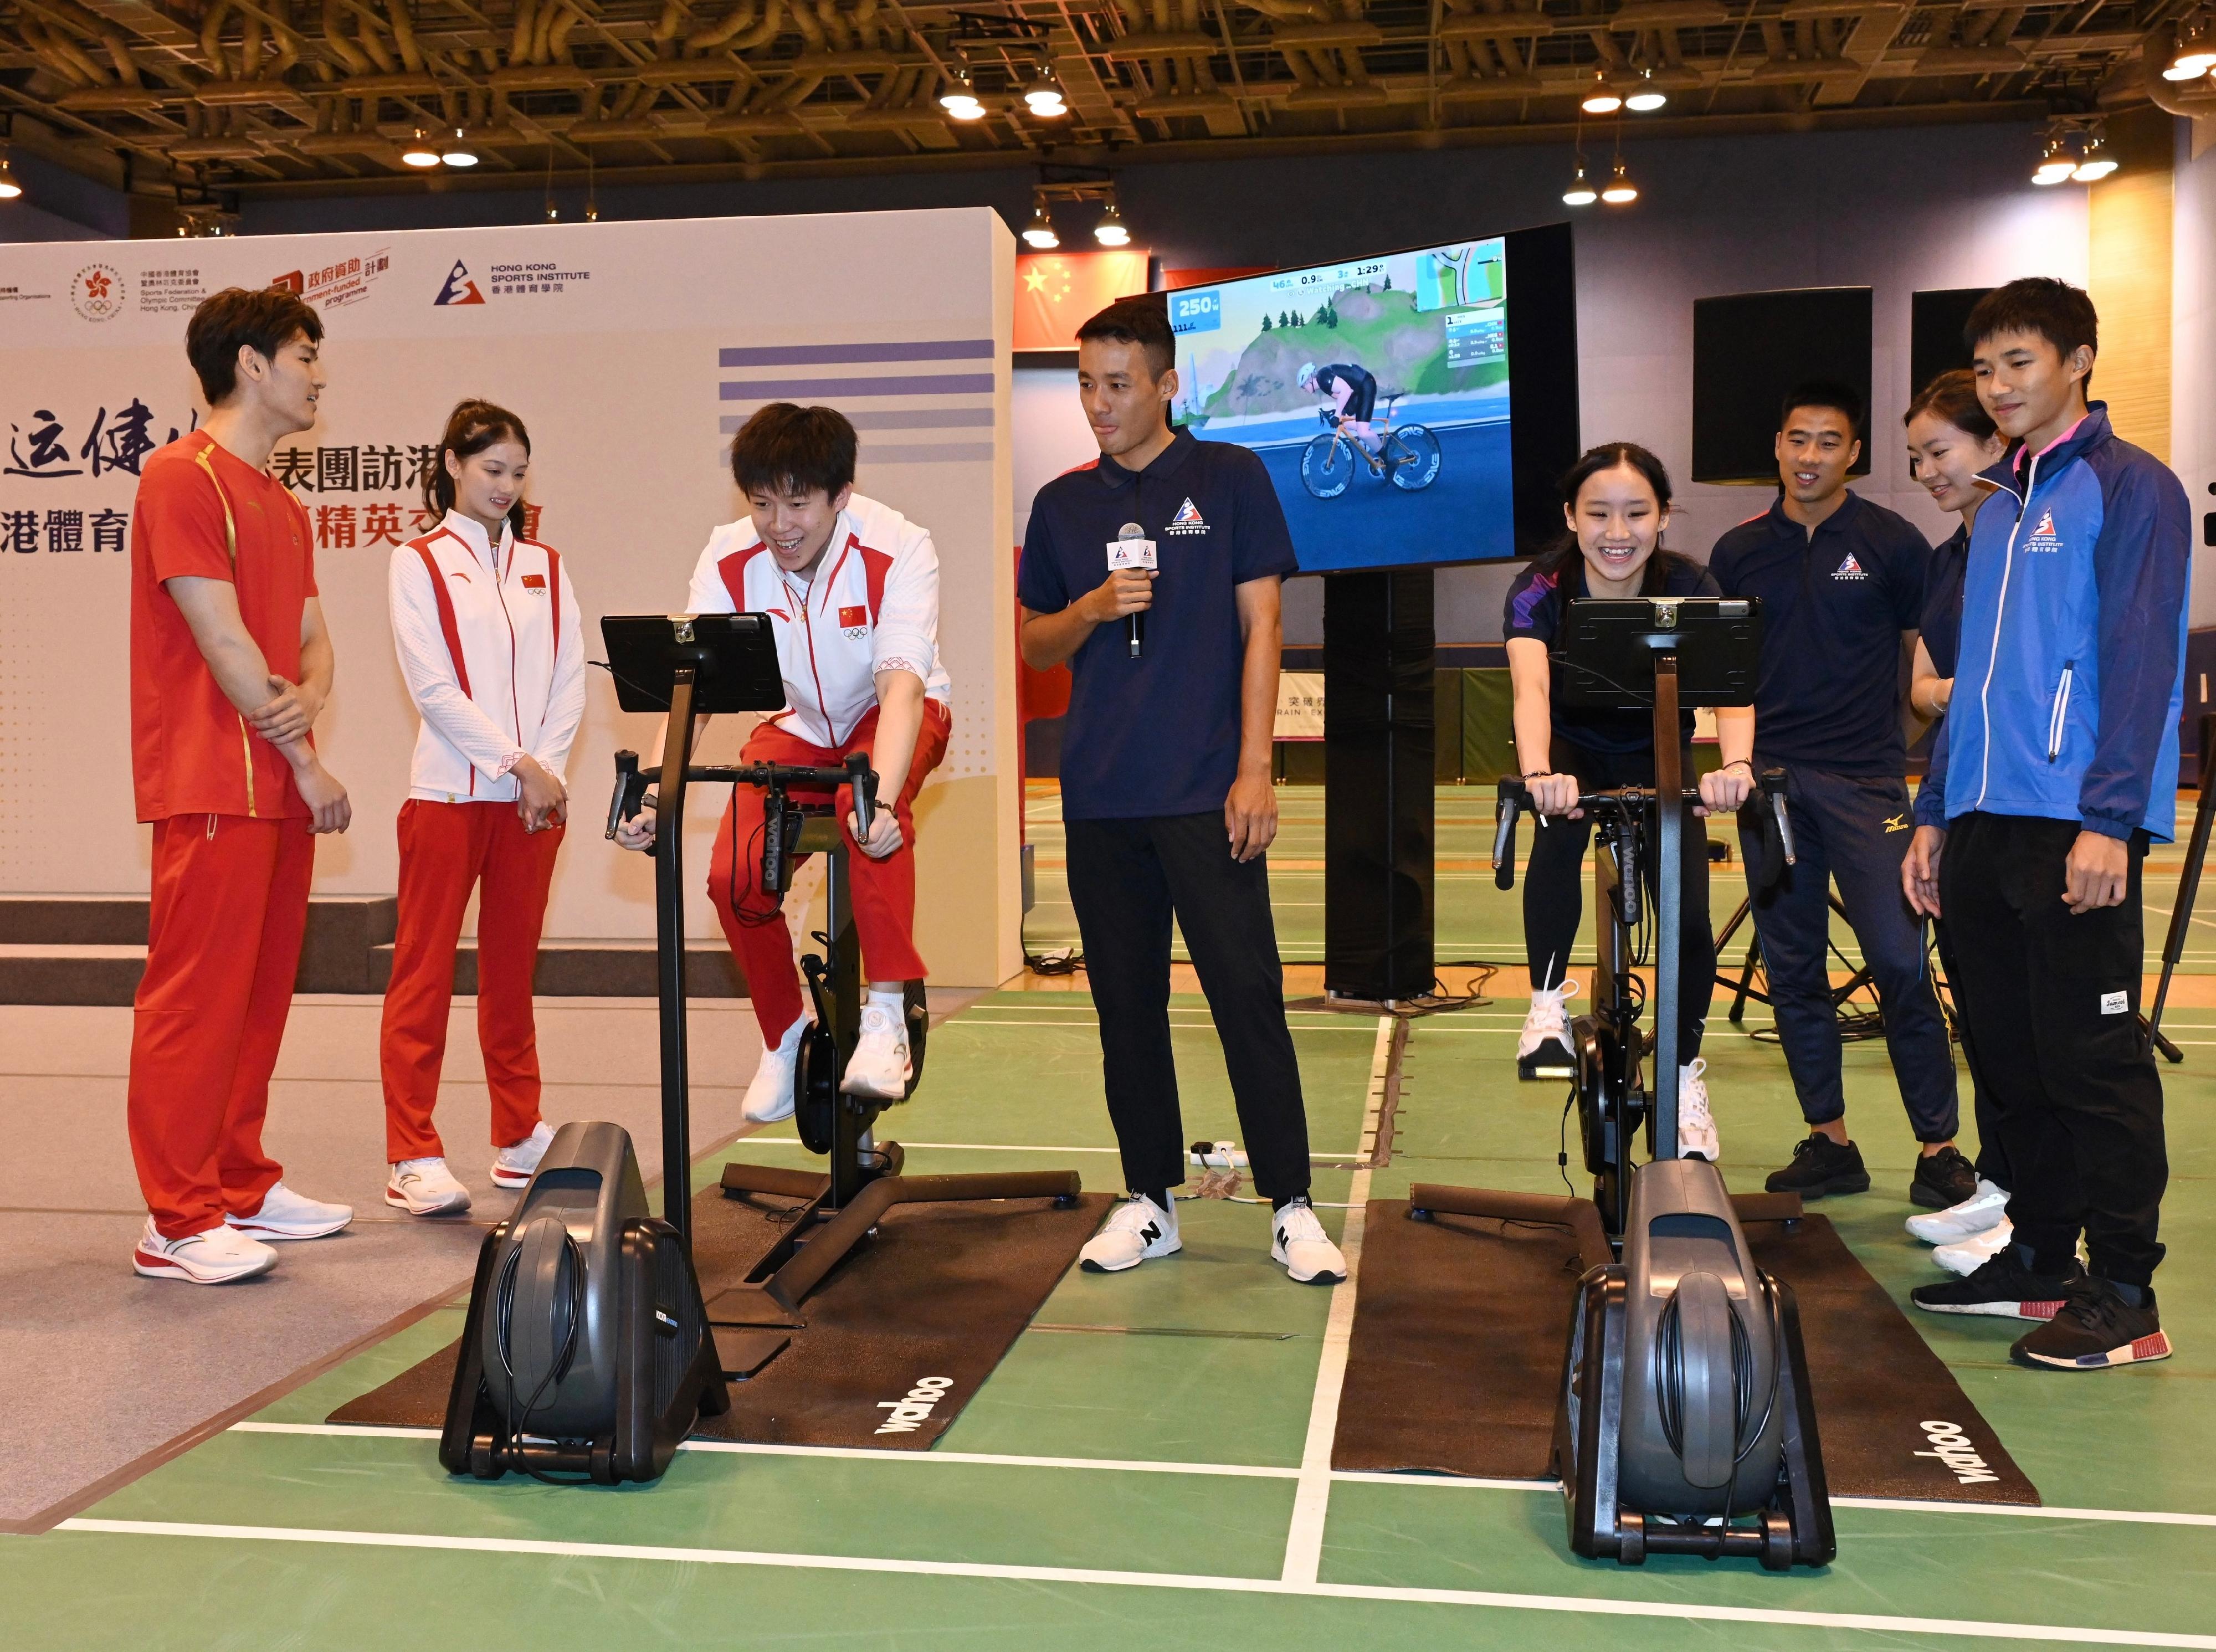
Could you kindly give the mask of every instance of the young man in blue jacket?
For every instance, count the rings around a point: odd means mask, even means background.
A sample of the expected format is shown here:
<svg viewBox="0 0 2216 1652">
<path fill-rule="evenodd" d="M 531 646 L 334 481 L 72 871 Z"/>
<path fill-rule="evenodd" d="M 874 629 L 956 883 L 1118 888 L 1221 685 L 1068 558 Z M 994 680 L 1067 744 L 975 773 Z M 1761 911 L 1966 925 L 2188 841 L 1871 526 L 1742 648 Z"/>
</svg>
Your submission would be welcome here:
<svg viewBox="0 0 2216 1652">
<path fill-rule="evenodd" d="M 2086 400 L 2097 346 L 2097 316 L 2084 293 L 2059 280 L 2028 278 L 1995 290 L 1976 307 L 1967 328 L 1981 402 L 2016 446 L 1985 478 L 1998 490 L 1976 519 L 1968 558 L 1954 695 L 1917 805 L 1917 829 L 1902 870 L 1905 892 L 1921 912 L 1946 915 L 1958 959 L 1958 1002 L 1996 1097 L 2015 1180 L 2009 1211 L 2016 1241 L 1967 1279 L 1913 1291 L 1916 1305 L 1935 1311 L 2011 1316 L 2036 1322 L 2010 1349 L 2020 1365 L 2091 1370 L 2169 1357 L 2151 1279 L 2164 1252 L 2156 1235 L 2167 1174 L 2160 1080 L 2138 1012 L 2143 962 L 2141 869 L 2150 841 L 2174 838 L 2190 554 L 2188 503 L 2177 478 L 2155 458 L 2113 435 L 2104 404 Z M 2075 1259 L 2082 1231 L 2090 1268 Z"/>
</svg>

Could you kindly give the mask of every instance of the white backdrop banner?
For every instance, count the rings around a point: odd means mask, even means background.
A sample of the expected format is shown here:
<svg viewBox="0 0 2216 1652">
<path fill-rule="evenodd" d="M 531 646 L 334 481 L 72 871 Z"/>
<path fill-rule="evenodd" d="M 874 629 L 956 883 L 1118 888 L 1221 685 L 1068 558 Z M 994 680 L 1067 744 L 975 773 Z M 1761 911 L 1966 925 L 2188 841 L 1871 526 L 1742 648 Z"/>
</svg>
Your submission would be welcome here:
<svg viewBox="0 0 2216 1652">
<path fill-rule="evenodd" d="M 397 885 L 396 819 L 416 724 L 394 660 L 384 592 L 392 547 L 426 528 L 421 480 L 452 404 L 478 395 L 516 410 L 532 432 L 530 502 L 575 581 L 594 658 L 600 613 L 674 611 L 711 527 L 742 514 L 726 465 L 729 434 L 757 406 L 780 398 L 838 406 L 861 431 L 860 488 L 933 530 L 943 570 L 941 644 L 953 682 L 953 741 L 926 800 L 920 943 L 939 979 L 983 983 L 1016 968 L 1016 781 L 1008 417 L 1013 240 L 988 209 L 208 240 L 0 246 L 0 893 L 138 893 L 147 887 L 145 833 L 132 822 L 127 712 L 128 521 L 145 454 L 206 417 L 182 344 L 186 319 L 203 295 L 230 285 L 292 287 L 324 315 L 327 389 L 317 428 L 280 445 L 272 469 L 307 505 L 339 668 L 317 741 L 354 799 L 355 826 L 318 854 L 318 893 L 386 893 Z M 597 671 L 569 774 L 575 809 L 546 924 L 550 937 L 650 935 L 651 869 L 600 839 L 613 748 L 649 744 L 653 723 L 619 712 L 606 675 Z M 716 933 L 702 886 L 694 889 L 693 932 Z M 714 787 L 696 800 L 696 833 L 724 801 Z M 728 757 L 742 730 L 712 732 L 710 755 Z"/>
</svg>

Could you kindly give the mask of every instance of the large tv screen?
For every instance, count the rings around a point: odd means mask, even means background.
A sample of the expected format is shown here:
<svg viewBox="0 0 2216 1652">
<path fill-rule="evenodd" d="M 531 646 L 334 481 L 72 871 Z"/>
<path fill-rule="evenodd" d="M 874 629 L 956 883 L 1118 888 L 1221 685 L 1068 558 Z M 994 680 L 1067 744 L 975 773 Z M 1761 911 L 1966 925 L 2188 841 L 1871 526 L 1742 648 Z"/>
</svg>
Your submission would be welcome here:
<svg viewBox="0 0 2216 1652">
<path fill-rule="evenodd" d="M 1567 226 L 1471 239 L 1169 293 L 1179 383 L 1174 416 L 1200 440 L 1237 441 L 1261 455 L 1283 504 L 1304 573 L 1497 559 L 1536 552 L 1560 527 L 1551 483 L 1577 456 L 1575 343 Z"/>
</svg>

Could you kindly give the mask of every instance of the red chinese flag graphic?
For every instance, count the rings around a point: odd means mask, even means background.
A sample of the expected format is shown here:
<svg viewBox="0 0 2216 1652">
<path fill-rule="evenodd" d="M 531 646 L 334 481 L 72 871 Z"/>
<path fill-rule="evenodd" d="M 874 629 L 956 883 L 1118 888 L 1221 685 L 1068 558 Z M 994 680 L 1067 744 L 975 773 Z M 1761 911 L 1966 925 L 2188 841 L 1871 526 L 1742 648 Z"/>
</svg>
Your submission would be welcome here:
<svg viewBox="0 0 2216 1652">
<path fill-rule="evenodd" d="M 840 626 L 843 628 L 856 628 L 865 627 L 868 622 L 866 607 L 860 606 L 849 606 L 840 608 L 838 617 Z"/>
<path fill-rule="evenodd" d="M 1076 328 L 1116 299 L 1147 291 L 1148 254 L 1144 250 L 1129 249 L 1100 252 L 1019 254 L 1017 260 L 1016 309 L 1013 348 L 1016 351 L 1074 349 Z"/>
</svg>

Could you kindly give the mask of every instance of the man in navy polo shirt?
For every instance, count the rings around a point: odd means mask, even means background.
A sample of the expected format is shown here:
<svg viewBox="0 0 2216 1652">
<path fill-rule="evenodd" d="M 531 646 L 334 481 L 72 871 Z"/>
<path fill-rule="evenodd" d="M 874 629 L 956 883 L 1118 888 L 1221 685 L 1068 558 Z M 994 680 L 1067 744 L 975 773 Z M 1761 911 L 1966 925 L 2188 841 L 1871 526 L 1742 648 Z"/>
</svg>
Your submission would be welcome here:
<svg viewBox="0 0 2216 1652">
<path fill-rule="evenodd" d="M 1921 620 L 1930 548 L 1912 525 L 1849 490 L 1845 478 L 1860 453 L 1861 398 L 1844 385 L 1812 382 L 1786 398 L 1776 443 L 1782 490 L 1770 511 L 1726 533 L 1711 552 L 1710 570 L 1725 596 L 1759 598 L 1764 620 L 1756 703 L 1756 763 L 1787 768 L 1798 860 L 1753 908 L 1780 1039 L 1810 1133 L 1767 1187 L 1810 1197 L 1867 1191 L 1870 1176 L 1845 1125 L 1840 1034 L 1830 996 L 1827 961 L 1831 880 L 1878 987 L 1890 1060 L 1921 1151 L 1909 1191 L 1915 1204 L 1939 1210 L 1975 1192 L 1975 1169 L 1954 1146 L 1958 1094 L 1948 1034 L 1927 968 L 1925 933 L 1902 892 L 1899 869 L 1912 835 L 1900 701 L 1900 636 Z M 1756 854 L 1753 833 L 1742 834 L 1748 855 Z"/>
<path fill-rule="evenodd" d="M 1031 514 L 1019 575 L 1023 658 L 1037 670 L 1069 662 L 1074 680 L 1061 763 L 1069 884 L 1099 1020 L 1106 1099 L 1130 1195 L 1080 1254 L 1089 1271 L 1117 1272 L 1182 1248 L 1170 1189 L 1184 1181 L 1186 1156 L 1167 1011 L 1173 915 L 1185 940 L 1221 1040 L 1258 1192 L 1272 1200 L 1272 1256 L 1296 1282 L 1339 1283 L 1346 1268 L 1309 1204 L 1310 1161 L 1303 1098 L 1286 1016 L 1264 854 L 1277 829 L 1270 766 L 1281 644 L 1279 580 L 1296 566 L 1282 510 L 1261 460 L 1243 447 L 1197 441 L 1166 421 L 1179 385 L 1166 308 L 1159 298 L 1119 300 L 1079 330 L 1079 390 L 1101 458 L 1041 489 Z M 1133 540 L 1154 547 L 1154 566 L 1127 565 Z M 1132 617 L 1144 628 L 1135 652 Z"/>
</svg>

